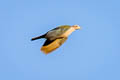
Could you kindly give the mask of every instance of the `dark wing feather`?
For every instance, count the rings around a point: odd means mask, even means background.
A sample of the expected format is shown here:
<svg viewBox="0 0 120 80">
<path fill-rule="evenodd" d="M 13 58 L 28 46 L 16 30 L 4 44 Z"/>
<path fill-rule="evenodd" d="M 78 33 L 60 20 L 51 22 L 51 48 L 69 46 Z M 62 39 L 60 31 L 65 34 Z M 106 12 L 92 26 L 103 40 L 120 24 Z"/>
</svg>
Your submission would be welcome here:
<svg viewBox="0 0 120 80">
<path fill-rule="evenodd" d="M 43 45 L 44 46 L 46 46 L 53 42 L 55 40 L 49 40 L 47 39 Z"/>
<path fill-rule="evenodd" d="M 50 40 L 55 40 L 57 38 L 69 29 L 71 27 L 68 25 L 62 25 L 64 26 L 60 26 L 51 30 L 46 33 L 46 38 Z"/>
</svg>

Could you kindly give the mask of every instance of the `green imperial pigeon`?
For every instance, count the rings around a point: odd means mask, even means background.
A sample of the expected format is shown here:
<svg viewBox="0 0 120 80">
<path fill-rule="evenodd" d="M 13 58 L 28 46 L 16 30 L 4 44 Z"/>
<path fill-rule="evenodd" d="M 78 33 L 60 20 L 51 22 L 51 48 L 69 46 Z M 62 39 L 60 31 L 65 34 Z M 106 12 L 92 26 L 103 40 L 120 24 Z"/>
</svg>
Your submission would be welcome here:
<svg viewBox="0 0 120 80">
<path fill-rule="evenodd" d="M 60 26 L 49 31 L 43 35 L 36 37 L 32 38 L 32 41 L 35 40 L 43 38 L 47 39 L 46 40 L 42 47 L 41 46 L 41 51 L 45 53 L 46 54 L 47 54 L 53 51 L 58 48 L 66 41 L 68 36 L 74 31 L 80 29 L 80 26 L 76 25 L 71 26 L 67 25 L 63 25 L 61 26 Z"/>
</svg>

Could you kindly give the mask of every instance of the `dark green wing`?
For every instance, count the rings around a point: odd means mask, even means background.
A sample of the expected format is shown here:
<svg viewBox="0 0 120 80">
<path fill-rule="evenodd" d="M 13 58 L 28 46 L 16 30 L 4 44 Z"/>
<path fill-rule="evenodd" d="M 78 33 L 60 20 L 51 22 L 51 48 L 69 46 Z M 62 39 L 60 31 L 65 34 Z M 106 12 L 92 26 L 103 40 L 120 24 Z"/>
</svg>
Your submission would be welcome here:
<svg viewBox="0 0 120 80">
<path fill-rule="evenodd" d="M 63 30 L 63 27 L 65 31 L 66 30 L 70 28 L 72 26 L 66 25 L 61 25 L 63 26 L 59 26 L 49 31 L 57 30 L 62 28 Z"/>
<path fill-rule="evenodd" d="M 51 30 L 46 33 L 46 38 L 52 40 L 56 39 L 57 38 L 69 29 L 71 26 L 67 25 L 62 25 L 64 26 L 60 26 Z"/>
</svg>

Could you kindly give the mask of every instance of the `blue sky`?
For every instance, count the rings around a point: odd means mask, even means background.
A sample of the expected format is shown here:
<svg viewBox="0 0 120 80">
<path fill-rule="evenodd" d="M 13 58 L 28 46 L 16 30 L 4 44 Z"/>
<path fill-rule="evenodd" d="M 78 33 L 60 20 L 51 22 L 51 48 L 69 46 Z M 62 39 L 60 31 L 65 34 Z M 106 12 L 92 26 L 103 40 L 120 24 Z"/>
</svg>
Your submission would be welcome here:
<svg viewBox="0 0 120 80">
<path fill-rule="evenodd" d="M 119 0 L 2 0 L 0 3 L 0 33 L 1 37 L 0 41 L 1 43 L 0 50 L 0 80 L 120 80 L 120 9 Z M 45 40 L 43 39 L 32 42 L 29 40 L 33 37 L 38 36 L 45 33 L 50 30 L 60 25 L 71 25 L 78 24 L 83 28 L 74 32 L 69 37 L 66 43 L 61 46 L 60 48 L 48 55 L 43 54 L 40 49 Z"/>
</svg>

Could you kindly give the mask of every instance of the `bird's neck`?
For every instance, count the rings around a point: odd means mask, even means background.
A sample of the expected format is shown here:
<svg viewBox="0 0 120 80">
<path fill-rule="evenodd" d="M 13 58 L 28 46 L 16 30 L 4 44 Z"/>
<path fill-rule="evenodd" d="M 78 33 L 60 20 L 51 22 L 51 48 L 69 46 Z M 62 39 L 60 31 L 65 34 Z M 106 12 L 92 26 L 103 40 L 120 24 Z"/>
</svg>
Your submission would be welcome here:
<svg viewBox="0 0 120 80">
<path fill-rule="evenodd" d="M 75 32 L 75 28 L 72 27 L 66 31 L 62 36 L 63 37 L 68 37 L 74 30 Z"/>
</svg>

